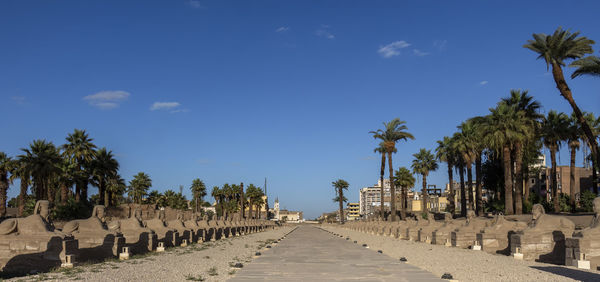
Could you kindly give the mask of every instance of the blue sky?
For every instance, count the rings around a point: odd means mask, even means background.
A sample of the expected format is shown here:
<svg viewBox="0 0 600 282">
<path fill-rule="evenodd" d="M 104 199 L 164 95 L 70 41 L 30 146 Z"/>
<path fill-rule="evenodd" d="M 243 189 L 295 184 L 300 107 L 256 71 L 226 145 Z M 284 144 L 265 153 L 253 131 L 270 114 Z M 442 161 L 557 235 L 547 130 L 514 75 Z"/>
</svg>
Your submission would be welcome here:
<svg viewBox="0 0 600 282">
<path fill-rule="evenodd" d="M 568 104 L 560 97 L 542 61 L 536 60 L 536 55 L 521 47 L 535 31 L 549 33 L 559 26 L 581 31 L 585 36 L 600 41 L 600 26 L 597 21 L 598 1 L 551 1 L 543 5 L 529 1 L 192 1 L 28 1 L 6 0 L 0 2 L 0 149 L 14 157 L 34 139 L 46 139 L 60 145 L 74 128 L 86 129 L 97 144 L 111 149 L 121 164 L 121 173 L 127 181 L 140 170 L 151 175 L 154 190 L 178 189 L 179 184 L 188 187 L 194 178 L 202 178 L 209 187 L 229 182 L 261 185 L 268 176 L 271 201 L 277 196 L 285 208 L 304 211 L 307 218 L 336 208 L 331 182 L 341 177 L 350 183 L 349 200 L 358 201 L 358 189 L 376 183 L 379 172 L 379 157 L 372 152 L 377 143 L 368 133 L 397 116 L 405 121 L 417 140 L 398 144 L 398 152 L 394 157 L 394 167 L 409 166 L 413 154 L 421 147 L 433 149 L 438 139 L 453 133 L 460 122 L 474 115 L 483 115 L 513 88 L 527 89 L 542 103 L 544 112 L 554 109 L 571 113 Z M 600 79 L 580 78 L 568 81 L 582 109 L 600 115 Z M 444 164 L 427 181 L 442 187 L 447 182 Z M 568 157 L 563 149 L 560 164 L 568 164 Z M 18 193 L 14 184 L 8 194 L 12 197 Z"/>
</svg>

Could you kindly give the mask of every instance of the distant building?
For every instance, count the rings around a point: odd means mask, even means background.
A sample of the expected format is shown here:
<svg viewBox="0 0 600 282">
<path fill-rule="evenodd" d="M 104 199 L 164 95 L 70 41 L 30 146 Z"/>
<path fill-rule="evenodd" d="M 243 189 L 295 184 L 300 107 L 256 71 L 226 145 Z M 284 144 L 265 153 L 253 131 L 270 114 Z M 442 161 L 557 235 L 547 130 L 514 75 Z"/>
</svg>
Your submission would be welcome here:
<svg viewBox="0 0 600 282">
<path fill-rule="evenodd" d="M 458 212 L 461 210 L 461 202 L 462 194 L 461 190 L 460 183 L 455 181 L 453 184 L 454 193 L 455 211 Z M 470 198 L 467 194 L 467 206 L 473 200 L 473 206 L 476 205 L 474 200 L 476 197 L 476 181 L 472 180 L 472 194 Z M 487 202 L 492 199 L 491 193 L 484 187 L 482 182 L 482 201 Z M 447 182 L 445 192 L 446 196 L 450 191 L 450 186 Z M 465 184 L 465 191 L 469 192 L 468 191 L 468 182 L 465 181 L 464 186 Z"/>
<path fill-rule="evenodd" d="M 359 204 L 359 213 L 364 216 L 371 215 L 378 212 L 380 210 L 381 200 L 381 182 L 379 179 L 378 184 L 373 186 L 360 189 Z M 389 179 L 384 179 L 384 208 L 389 211 L 390 200 L 391 196 L 390 189 L 390 184 Z"/>
<path fill-rule="evenodd" d="M 271 211 L 274 216 L 273 220 L 291 222 L 302 222 L 304 221 L 303 216 L 303 212 L 301 211 L 291 211 L 284 209 L 280 209 L 280 204 L 278 199 L 277 197 L 274 203 L 274 207 Z"/>
<path fill-rule="evenodd" d="M 592 173 L 591 168 L 577 167 L 574 168 L 574 187 L 571 187 L 570 182 L 570 166 L 557 166 L 557 184 L 558 192 L 570 195 L 572 189 L 574 189 L 576 200 L 580 198 L 581 192 L 588 190 L 593 192 Z M 529 189 L 530 193 L 535 193 L 549 201 L 552 199 L 551 186 L 551 168 L 547 167 L 543 167 L 538 170 L 538 174 L 530 176 L 527 182 L 526 189 Z"/>
<path fill-rule="evenodd" d="M 358 203 L 347 203 L 347 208 L 345 212 L 346 216 L 346 218 L 348 221 L 360 219 L 360 204 Z"/>
</svg>

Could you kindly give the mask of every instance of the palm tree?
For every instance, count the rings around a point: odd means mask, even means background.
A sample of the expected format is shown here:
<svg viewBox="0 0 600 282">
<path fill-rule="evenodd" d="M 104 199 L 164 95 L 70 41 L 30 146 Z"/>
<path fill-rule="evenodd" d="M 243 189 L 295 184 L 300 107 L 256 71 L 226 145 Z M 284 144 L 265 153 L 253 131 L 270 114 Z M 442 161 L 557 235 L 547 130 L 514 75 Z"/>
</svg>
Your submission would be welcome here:
<svg viewBox="0 0 600 282">
<path fill-rule="evenodd" d="M 538 121 L 544 117 L 538 112 L 542 105 L 538 101 L 534 100 L 532 96 L 528 95 L 528 91 L 515 90 L 513 89 L 510 93 L 510 97 L 503 98 L 500 103 L 504 103 L 508 106 L 513 107 L 513 110 L 521 114 L 524 118 L 525 126 L 531 127 L 527 130 L 522 132 L 521 138 L 516 138 L 514 144 L 514 165 L 515 187 L 515 193 L 516 195 L 514 199 L 515 205 L 515 214 L 522 214 L 523 201 L 528 199 L 523 197 L 523 171 L 522 167 L 523 161 L 523 148 L 527 146 L 532 142 L 535 142 L 535 133 L 539 125 Z"/>
<path fill-rule="evenodd" d="M 333 199 L 339 203 L 339 207 L 340 223 L 343 224 L 344 222 L 343 203 L 348 200 L 344 197 L 343 190 L 347 190 L 349 186 L 348 182 L 342 179 L 338 179 L 337 181 L 332 182 L 332 184 L 335 190 L 336 194 L 336 198 Z"/>
<path fill-rule="evenodd" d="M 405 167 L 400 167 L 395 173 L 395 177 L 394 181 L 396 186 L 401 188 L 401 206 L 402 214 L 405 215 L 407 208 L 407 193 L 408 189 L 414 187 L 415 179 L 411 172 Z"/>
<path fill-rule="evenodd" d="M 466 193 L 468 196 L 468 202 L 466 201 L 467 197 L 465 197 L 465 202 L 467 202 L 467 206 L 470 210 L 474 210 L 473 190 L 472 183 L 472 165 L 475 161 L 476 157 L 476 151 L 477 151 L 475 147 L 476 139 L 475 127 L 472 122 L 467 121 L 458 126 L 459 131 L 453 143 L 454 147 L 454 150 L 458 153 L 458 157 L 462 159 L 462 163 L 467 173 L 467 186 Z"/>
<path fill-rule="evenodd" d="M 595 56 L 589 56 L 584 58 L 577 60 L 571 63 L 570 66 L 577 67 L 577 70 L 572 74 L 571 78 L 575 78 L 582 75 L 600 76 L 600 58 Z"/>
<path fill-rule="evenodd" d="M 140 172 L 130 181 L 129 194 L 133 201 L 138 204 L 142 204 L 143 197 L 147 194 L 148 189 L 152 186 L 152 182 L 149 176 L 143 172 Z"/>
<path fill-rule="evenodd" d="M 30 149 L 21 149 L 25 154 L 19 156 L 25 169 L 32 178 L 33 182 L 33 189 L 36 196 L 36 200 L 48 199 L 51 203 L 54 201 L 53 192 L 49 184 L 51 179 L 59 172 L 58 164 L 60 164 L 61 159 L 58 151 L 52 142 L 48 142 L 44 140 L 34 140 L 30 145 Z"/>
<path fill-rule="evenodd" d="M 584 117 L 592 130 L 594 135 L 600 137 L 600 117 L 595 118 L 593 113 L 585 112 Z M 600 163 L 597 162 L 592 164 L 592 175 L 593 191 L 597 196 L 598 192 L 598 184 L 597 186 L 598 180 L 597 171 L 600 170 Z M 584 138 L 585 144 L 589 147 L 591 147 L 590 143 Z M 584 156 L 584 159 L 589 160 L 590 156 Z M 593 160 L 593 153 L 591 156 Z"/>
<path fill-rule="evenodd" d="M 560 147 L 561 143 L 565 140 L 567 136 L 569 123 L 568 116 L 563 113 L 558 113 L 553 110 L 549 111 L 542 124 L 541 131 L 544 144 L 550 151 L 551 162 L 552 164 L 551 178 L 552 196 L 555 213 L 560 211 L 558 190 L 557 183 L 557 172 L 556 153 Z"/>
<path fill-rule="evenodd" d="M 7 191 L 9 187 L 9 179 L 8 175 L 12 170 L 13 162 L 11 158 L 7 156 L 4 152 L 0 152 L 0 218 L 5 216 L 6 214 Z"/>
<path fill-rule="evenodd" d="M 384 144 L 384 142 L 380 142 L 379 146 L 373 150 L 375 151 L 373 152 L 380 153 L 382 157 L 381 160 L 380 181 L 381 185 L 380 194 L 381 203 L 380 201 L 380 218 L 384 219 L 385 217 L 384 202 L 384 177 L 385 169 L 386 153 L 386 148 Z M 394 153 L 398 152 L 397 151 L 395 147 L 393 153 Z"/>
<path fill-rule="evenodd" d="M 567 130 L 567 138 L 568 144 L 570 151 L 570 202 L 572 211 L 574 211 L 576 207 L 575 198 L 575 172 L 576 151 L 580 148 L 580 143 L 579 141 L 582 136 L 581 128 L 577 122 L 576 117 L 572 114 L 568 120 L 569 124 Z"/>
<path fill-rule="evenodd" d="M 123 195 L 127 189 L 126 181 L 118 174 L 108 179 L 107 187 L 106 189 L 108 193 L 107 199 L 108 199 L 108 206 L 112 206 L 118 203 L 123 200 Z"/>
<path fill-rule="evenodd" d="M 437 170 L 438 166 L 435 156 L 431 152 L 431 151 L 423 148 L 422 147 L 418 153 L 413 154 L 414 159 L 412 162 L 411 168 L 412 168 L 414 173 L 421 174 L 422 178 L 422 201 L 423 211 L 427 212 L 428 195 L 427 188 L 427 177 L 429 172 Z"/>
<path fill-rule="evenodd" d="M 199 212 L 199 208 L 204 196 L 206 196 L 207 192 L 206 191 L 206 187 L 203 181 L 198 178 L 194 179 L 192 184 L 190 188 L 192 192 L 194 198 L 195 204 L 195 212 Z"/>
<path fill-rule="evenodd" d="M 223 193 L 221 189 L 217 186 L 215 186 L 212 188 L 211 195 L 215 200 L 216 203 L 215 206 L 217 214 L 217 218 L 223 215 L 222 201 Z M 220 210 L 220 214 L 219 216 L 219 212 Z"/>
<path fill-rule="evenodd" d="M 93 139 L 89 137 L 85 130 L 75 129 L 73 133 L 69 134 L 66 139 L 67 143 L 63 145 L 64 154 L 67 159 L 76 164 L 75 177 L 76 188 L 75 199 L 78 203 L 82 198 L 85 203 L 87 200 L 87 187 L 90 175 L 89 170 L 92 162 L 95 156 L 95 150 L 96 146 L 92 143 Z"/>
<path fill-rule="evenodd" d="M 491 108 L 490 113 L 484 120 L 481 128 L 483 133 L 485 144 L 501 155 L 503 164 L 504 184 L 505 214 L 510 215 L 514 214 L 513 199 L 513 185 L 511 151 L 517 141 L 523 141 L 530 133 L 531 129 L 523 111 L 516 111 L 515 107 L 510 106 L 505 103 L 499 102 L 496 108 Z"/>
<path fill-rule="evenodd" d="M 455 167 L 458 172 L 459 176 L 459 181 L 461 196 L 460 202 L 461 204 L 461 211 L 460 213 L 462 217 L 466 217 L 467 211 L 467 193 L 465 187 L 465 182 L 464 178 L 465 170 L 465 162 L 461 152 L 459 151 L 458 147 L 460 147 L 458 144 L 461 137 L 459 132 L 455 132 L 452 137 L 450 142 L 451 148 L 455 154 L 455 163 L 456 167 Z"/>
<path fill-rule="evenodd" d="M 263 194 L 261 189 L 257 187 L 253 184 L 250 184 L 246 190 L 246 196 L 248 204 L 249 211 L 248 212 L 250 218 L 254 218 L 254 216 L 253 211 L 254 207 L 259 200 L 262 199 Z"/>
<path fill-rule="evenodd" d="M 108 192 L 106 188 L 107 183 L 108 179 L 113 178 L 118 174 L 119 167 L 119 163 L 113 156 L 112 152 L 103 147 L 96 151 L 95 157 L 91 163 L 92 179 L 92 184 L 98 187 L 99 196 L 99 200 L 100 204 L 105 204 L 103 205 L 108 206 Z"/>
<path fill-rule="evenodd" d="M 455 153 L 453 149 L 452 138 L 446 136 L 441 140 L 437 140 L 438 146 L 436 149 L 436 156 L 439 161 L 447 163 L 448 173 L 449 188 L 450 190 L 447 197 L 449 210 L 452 215 L 455 211 L 455 194 L 453 184 L 454 183 L 453 176 L 453 169 L 456 163 L 455 158 L 456 158 Z"/>
<path fill-rule="evenodd" d="M 384 146 L 386 150 L 387 155 L 390 180 L 390 195 L 392 200 L 390 201 L 391 219 L 392 221 L 396 221 L 395 191 L 395 187 L 393 179 L 393 172 L 392 153 L 396 152 L 396 148 L 395 146 L 398 141 L 403 140 L 414 139 L 414 136 L 410 133 L 406 132 L 407 129 L 406 122 L 396 118 L 388 123 L 384 122 L 384 129 L 379 129 L 376 131 L 371 131 L 374 138 L 382 140 Z M 403 219 L 406 214 L 402 214 Z"/>
<path fill-rule="evenodd" d="M 24 156 L 19 156 L 19 158 L 14 161 L 11 172 L 11 176 L 10 181 L 14 181 L 19 178 L 20 182 L 20 193 L 18 197 L 18 211 L 17 216 L 21 217 L 23 214 L 25 206 L 25 200 L 27 193 L 28 188 L 31 183 L 31 174 L 26 165 L 24 160 Z"/>
<path fill-rule="evenodd" d="M 576 59 L 580 59 L 587 54 L 593 53 L 592 45 L 596 42 L 583 36 L 579 37 L 579 32 L 572 33 L 559 27 L 552 35 L 540 34 L 533 34 L 533 39 L 523 46 L 539 54 L 538 58 L 544 58 L 548 68 L 552 65 L 552 72 L 555 83 L 560 93 L 569 103 L 590 145 L 594 167 L 598 169 L 598 158 L 600 153 L 596 139 L 590 126 L 586 121 L 582 112 L 576 104 L 571 90 L 565 80 L 562 69 L 565 64 L 565 60 Z M 577 62 L 574 66 L 581 66 L 585 65 L 584 69 L 579 69 L 573 74 L 575 77 L 584 73 L 591 73 L 588 67 L 589 62 L 598 62 L 592 58 L 587 60 Z M 598 183 L 594 181 L 593 185 L 596 192 Z"/>
<path fill-rule="evenodd" d="M 473 137 L 472 141 L 471 146 L 472 151 L 475 157 L 475 181 L 476 185 L 475 194 L 475 211 L 477 216 L 483 215 L 484 210 L 483 205 L 483 197 L 482 193 L 483 188 L 482 177 L 482 158 L 483 152 L 486 148 L 486 145 L 483 141 L 483 132 L 482 128 L 485 123 L 485 118 L 478 116 L 471 118 L 467 121 L 473 129 Z"/>
</svg>

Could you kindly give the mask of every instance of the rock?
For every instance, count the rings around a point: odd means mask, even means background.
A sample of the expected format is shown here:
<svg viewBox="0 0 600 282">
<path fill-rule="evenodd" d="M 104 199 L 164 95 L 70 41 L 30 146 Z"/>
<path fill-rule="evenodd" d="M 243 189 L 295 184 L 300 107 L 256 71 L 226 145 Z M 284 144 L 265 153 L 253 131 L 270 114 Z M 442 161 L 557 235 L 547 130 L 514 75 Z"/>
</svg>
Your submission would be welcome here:
<svg viewBox="0 0 600 282">
<path fill-rule="evenodd" d="M 383 253 L 383 251 L 381 250 L 376 251 L 379 253 Z"/>
<path fill-rule="evenodd" d="M 401 257 L 399 260 L 403 262 L 406 262 L 408 260 L 404 257 Z"/>
<path fill-rule="evenodd" d="M 238 262 L 232 267 L 237 268 L 243 268 L 243 264 L 239 262 Z"/>
<path fill-rule="evenodd" d="M 453 279 L 453 276 L 449 273 L 445 273 L 440 277 L 443 279 L 449 280 Z"/>
<path fill-rule="evenodd" d="M 259 256 L 262 254 L 260 252 L 256 252 L 255 255 L 255 256 Z"/>
</svg>

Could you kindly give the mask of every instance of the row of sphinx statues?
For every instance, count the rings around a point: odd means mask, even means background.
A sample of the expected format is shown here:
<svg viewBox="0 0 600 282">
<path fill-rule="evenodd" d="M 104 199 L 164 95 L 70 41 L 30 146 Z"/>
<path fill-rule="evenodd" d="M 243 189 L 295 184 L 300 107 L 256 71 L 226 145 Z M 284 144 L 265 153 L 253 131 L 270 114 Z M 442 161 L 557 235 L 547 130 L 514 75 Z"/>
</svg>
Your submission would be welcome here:
<svg viewBox="0 0 600 282">
<path fill-rule="evenodd" d="M 400 239 L 477 250 L 482 250 L 488 253 L 510 255 L 520 259 L 586 268 L 597 269 L 600 265 L 600 196 L 593 201 L 595 214 L 590 225 L 586 227 L 577 229 L 572 221 L 564 216 L 546 214 L 543 206 L 537 204 L 533 206 L 532 215 L 529 221 L 519 221 L 515 219 L 508 219 L 500 214 L 492 218 L 476 217 L 473 211 L 468 211 L 466 218 L 453 219 L 451 215 L 446 213 L 443 221 L 434 220 L 434 214 L 428 214 L 427 219 L 419 218 L 410 218 L 396 222 L 374 221 L 359 221 L 347 223 L 341 227 L 357 231 L 383 236 L 388 236 Z"/>
<path fill-rule="evenodd" d="M 253 219 L 235 220 L 209 220 L 195 214 L 186 221 L 180 213 L 175 220 L 166 221 L 164 210 L 159 211 L 153 219 L 142 220 L 140 209 L 129 209 L 128 218 L 105 221 L 105 207 L 101 205 L 94 206 L 91 218 L 70 221 L 64 224 L 62 229 L 56 228 L 49 218 L 49 202 L 41 200 L 36 203 L 33 214 L 27 217 L 6 219 L 0 223 L 0 268 L 4 274 L 16 273 L 20 274 L 34 272 L 46 271 L 64 264 L 68 260 L 74 259 L 78 262 L 90 261 L 94 262 L 116 257 L 125 250 L 133 254 L 140 254 L 157 250 L 158 247 L 163 248 L 210 241 L 257 232 L 275 228 L 273 221 Z"/>
</svg>

